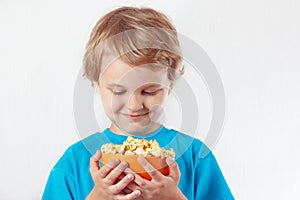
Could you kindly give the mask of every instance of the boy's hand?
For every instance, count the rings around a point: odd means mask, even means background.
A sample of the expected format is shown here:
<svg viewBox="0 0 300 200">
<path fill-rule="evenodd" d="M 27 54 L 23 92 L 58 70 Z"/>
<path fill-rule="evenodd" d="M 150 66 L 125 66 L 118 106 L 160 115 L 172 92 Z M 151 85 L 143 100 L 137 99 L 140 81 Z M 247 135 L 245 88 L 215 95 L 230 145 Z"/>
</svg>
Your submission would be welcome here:
<svg viewBox="0 0 300 200">
<path fill-rule="evenodd" d="M 121 190 L 125 189 L 134 178 L 132 174 L 124 176 L 121 180 L 117 181 L 119 177 L 129 165 L 125 162 L 120 162 L 120 160 L 115 160 L 111 161 L 104 166 L 100 169 L 98 162 L 101 159 L 102 155 L 100 151 L 97 151 L 95 155 L 90 158 L 90 171 L 92 178 L 94 182 L 94 187 L 91 192 L 86 199 L 89 200 L 103 200 L 101 199 L 109 200 L 113 200 L 117 199 L 124 200 L 130 200 L 137 199 L 142 193 L 138 190 L 131 190 L 131 193 L 126 194 Z"/>
<path fill-rule="evenodd" d="M 170 175 L 166 176 L 162 174 L 157 170 L 144 158 L 140 157 L 138 160 L 140 164 L 147 172 L 153 179 L 150 181 L 143 178 L 128 168 L 125 171 L 126 174 L 134 174 L 135 178 L 134 180 L 135 184 L 131 184 L 127 186 L 131 191 L 140 190 L 141 192 L 141 199 L 148 200 L 154 200 L 158 199 L 163 200 L 170 200 L 168 199 L 177 200 L 175 199 L 185 200 L 187 199 L 182 193 L 178 187 L 178 185 L 180 178 L 180 172 L 177 163 L 173 159 L 168 157 L 166 161 L 170 169 Z"/>
</svg>

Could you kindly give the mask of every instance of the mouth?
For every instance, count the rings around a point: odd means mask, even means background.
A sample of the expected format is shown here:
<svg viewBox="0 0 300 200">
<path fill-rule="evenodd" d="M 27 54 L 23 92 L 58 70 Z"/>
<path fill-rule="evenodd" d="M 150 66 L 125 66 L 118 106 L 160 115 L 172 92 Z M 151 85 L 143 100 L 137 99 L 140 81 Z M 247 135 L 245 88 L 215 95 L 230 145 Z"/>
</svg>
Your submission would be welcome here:
<svg viewBox="0 0 300 200">
<path fill-rule="evenodd" d="M 137 120 L 149 114 L 149 112 L 142 114 L 124 114 L 125 116 L 133 120 Z"/>
</svg>

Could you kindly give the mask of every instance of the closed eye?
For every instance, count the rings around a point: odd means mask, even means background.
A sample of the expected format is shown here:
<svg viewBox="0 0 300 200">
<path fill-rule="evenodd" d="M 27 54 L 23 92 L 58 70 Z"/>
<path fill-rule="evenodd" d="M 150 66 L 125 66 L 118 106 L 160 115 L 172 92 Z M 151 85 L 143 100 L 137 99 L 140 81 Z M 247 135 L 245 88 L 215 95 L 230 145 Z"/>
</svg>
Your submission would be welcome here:
<svg viewBox="0 0 300 200">
<path fill-rule="evenodd" d="M 115 95 L 121 95 L 126 93 L 126 91 L 113 91 L 111 92 Z"/>
<path fill-rule="evenodd" d="M 158 92 L 156 91 L 142 91 L 143 96 L 144 95 L 153 96 Z"/>
</svg>

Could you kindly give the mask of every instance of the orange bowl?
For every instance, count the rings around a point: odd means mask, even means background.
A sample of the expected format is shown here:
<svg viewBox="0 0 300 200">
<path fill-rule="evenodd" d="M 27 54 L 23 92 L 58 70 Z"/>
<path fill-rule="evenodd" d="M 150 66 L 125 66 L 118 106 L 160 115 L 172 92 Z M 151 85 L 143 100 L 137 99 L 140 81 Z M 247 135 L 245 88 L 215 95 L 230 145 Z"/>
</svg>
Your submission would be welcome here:
<svg viewBox="0 0 300 200">
<path fill-rule="evenodd" d="M 137 159 L 142 156 L 133 155 L 129 155 L 111 154 L 104 154 L 103 152 L 102 157 L 102 164 L 103 166 L 109 162 L 115 159 L 119 159 L 121 161 L 125 161 L 129 164 L 129 168 L 130 168 L 142 177 L 149 180 L 153 179 L 151 177 L 139 163 Z M 166 158 L 155 157 L 149 156 L 144 156 L 144 157 L 155 169 L 159 171 L 164 175 L 168 175 L 169 173 L 169 168 L 166 162 Z"/>
</svg>

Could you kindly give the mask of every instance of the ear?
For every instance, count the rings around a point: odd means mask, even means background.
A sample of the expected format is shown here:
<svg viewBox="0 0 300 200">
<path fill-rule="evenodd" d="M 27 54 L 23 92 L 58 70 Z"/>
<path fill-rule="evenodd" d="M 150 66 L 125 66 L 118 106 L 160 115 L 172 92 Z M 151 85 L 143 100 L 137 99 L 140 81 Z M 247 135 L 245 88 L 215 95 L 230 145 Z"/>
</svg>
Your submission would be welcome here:
<svg viewBox="0 0 300 200">
<path fill-rule="evenodd" d="M 93 81 L 93 84 L 98 94 L 101 95 L 100 90 L 99 83 L 95 81 Z"/>
<path fill-rule="evenodd" d="M 168 91 L 168 95 L 170 95 L 172 90 L 174 87 L 174 83 L 173 82 L 171 83 L 170 84 Z"/>
</svg>

